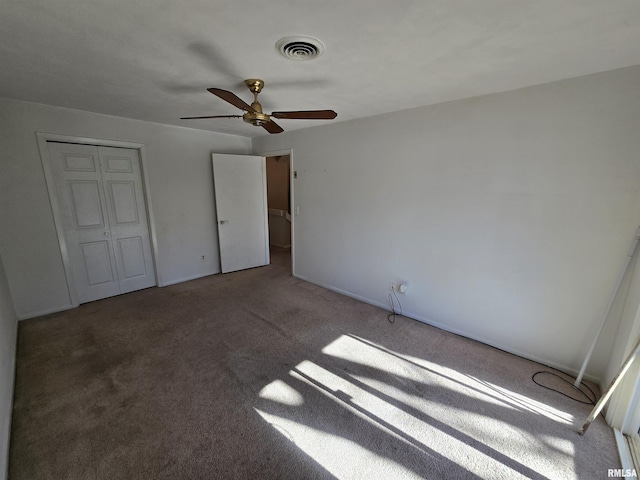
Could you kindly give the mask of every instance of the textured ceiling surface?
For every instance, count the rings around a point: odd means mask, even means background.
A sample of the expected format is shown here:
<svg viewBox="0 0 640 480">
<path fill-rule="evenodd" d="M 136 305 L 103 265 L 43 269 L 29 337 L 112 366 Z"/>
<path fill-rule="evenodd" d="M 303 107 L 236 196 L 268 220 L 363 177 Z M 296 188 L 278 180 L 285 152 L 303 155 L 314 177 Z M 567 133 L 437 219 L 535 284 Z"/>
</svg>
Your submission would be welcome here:
<svg viewBox="0 0 640 480">
<path fill-rule="evenodd" d="M 339 114 L 336 122 L 501 91 L 640 64 L 640 2 L 636 0 L 429 0 L 353 0 L 349 1 L 249 0 L 156 0 L 3 0 L 0 4 L 0 96 L 149 121 L 247 136 L 263 135 L 267 132 L 236 119 L 180 120 L 181 116 L 238 114 L 242 112 L 206 91 L 209 86 L 230 90 L 250 103 L 251 95 L 242 82 L 246 78 L 262 78 L 266 84 L 260 99 L 266 112 L 281 110 L 335 109 Z M 275 45 L 281 36 L 308 35 L 321 39 L 327 47 L 323 55 L 312 61 L 291 61 L 277 54 Z M 304 120 L 278 120 L 285 131 L 325 123 Z"/>
</svg>

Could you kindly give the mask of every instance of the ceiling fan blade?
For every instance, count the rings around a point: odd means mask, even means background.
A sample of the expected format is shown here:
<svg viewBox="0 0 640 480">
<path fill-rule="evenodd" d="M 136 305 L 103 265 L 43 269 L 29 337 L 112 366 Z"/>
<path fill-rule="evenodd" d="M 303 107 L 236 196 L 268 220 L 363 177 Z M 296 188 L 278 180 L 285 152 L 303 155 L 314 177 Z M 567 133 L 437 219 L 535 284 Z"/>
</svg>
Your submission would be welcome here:
<svg viewBox="0 0 640 480">
<path fill-rule="evenodd" d="M 207 90 L 211 93 L 215 95 L 233 105 L 242 110 L 252 112 L 256 111 L 249 105 L 233 93 L 228 91 L 216 88 L 208 88 Z"/>
<path fill-rule="evenodd" d="M 289 119 L 324 119 L 328 120 L 336 118 L 337 114 L 334 110 L 312 110 L 310 111 L 286 111 L 274 112 L 270 115 L 276 118 Z"/>
<path fill-rule="evenodd" d="M 271 120 L 271 121 L 268 122 L 263 124 L 262 127 L 266 130 L 271 134 L 275 134 L 280 133 L 284 131 L 280 126 Z"/>
<path fill-rule="evenodd" d="M 201 119 L 222 118 L 240 118 L 243 116 L 241 115 L 218 115 L 214 116 L 205 116 L 185 117 L 180 117 L 180 119 Z"/>
</svg>

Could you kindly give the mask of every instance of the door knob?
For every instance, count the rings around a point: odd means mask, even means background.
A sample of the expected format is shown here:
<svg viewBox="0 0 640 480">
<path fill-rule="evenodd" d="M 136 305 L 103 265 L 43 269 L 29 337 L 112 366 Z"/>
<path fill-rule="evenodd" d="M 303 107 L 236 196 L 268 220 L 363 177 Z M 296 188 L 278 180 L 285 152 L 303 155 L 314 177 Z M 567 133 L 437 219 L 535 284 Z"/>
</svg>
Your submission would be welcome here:
<svg viewBox="0 0 640 480">
<path fill-rule="evenodd" d="M 224 224 L 228 222 L 225 220 L 221 220 L 220 222 L 219 220 L 219 224 Z"/>
<path fill-rule="evenodd" d="M 104 236 L 108 236 L 111 234 L 108 232 L 104 232 Z"/>
</svg>

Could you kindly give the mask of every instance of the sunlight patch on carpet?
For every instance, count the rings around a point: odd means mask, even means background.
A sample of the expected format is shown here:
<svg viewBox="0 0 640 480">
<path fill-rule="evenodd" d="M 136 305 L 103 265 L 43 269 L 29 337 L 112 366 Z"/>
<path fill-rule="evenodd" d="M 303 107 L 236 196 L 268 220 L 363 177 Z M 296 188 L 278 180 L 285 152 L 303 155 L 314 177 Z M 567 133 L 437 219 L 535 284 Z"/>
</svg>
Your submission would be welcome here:
<svg viewBox="0 0 640 480">
<path fill-rule="evenodd" d="M 315 395 L 320 394 L 333 405 L 338 405 L 357 418 L 353 425 L 366 425 L 362 432 L 370 431 L 372 427 L 404 444 L 405 448 L 448 462 L 456 463 L 471 476 L 486 473 L 488 468 L 505 477 L 528 468 L 520 464 L 515 472 L 512 467 L 513 460 L 474 440 L 464 433 L 440 422 L 426 413 L 415 409 L 402 399 L 394 399 L 384 385 L 366 385 L 354 379 L 350 380 L 338 372 L 334 373 L 313 362 L 305 360 L 289 372 L 293 382 L 303 382 L 305 388 L 313 388 Z M 335 434 L 330 427 L 335 418 L 322 418 L 324 410 L 320 408 L 311 409 L 299 406 L 295 413 L 285 409 L 279 409 L 269 408 L 255 408 L 261 417 L 308 455 L 338 478 L 368 478 L 372 475 L 382 478 L 387 475 L 399 478 L 412 476 L 412 472 L 389 456 L 365 448 L 366 438 L 358 441 L 365 433 L 350 431 L 348 435 Z M 290 405 L 292 387 L 277 379 L 263 389 L 261 395 L 273 402 L 278 402 L 285 406 Z M 468 459 L 467 463 L 460 463 L 461 459 Z M 335 341 L 331 350 L 335 353 Z"/>
<path fill-rule="evenodd" d="M 509 408 L 541 415 L 564 424 L 571 425 L 574 420 L 573 415 L 502 387 L 415 356 L 392 351 L 383 346 L 353 335 L 342 335 L 321 350 L 324 354 L 366 366 L 371 366 L 400 380 L 412 383 L 418 395 L 423 399 L 429 388 L 451 388 L 464 391 L 471 397 L 491 404 L 502 405 Z M 368 382 L 364 377 L 358 377 L 360 381 Z M 364 364 L 363 359 L 368 360 Z"/>
<path fill-rule="evenodd" d="M 274 401 L 285 405 L 294 406 L 300 406 L 304 404 L 304 399 L 301 394 L 283 381 L 278 379 L 272 382 L 266 386 L 260 391 L 259 396 L 261 398 Z"/>
</svg>

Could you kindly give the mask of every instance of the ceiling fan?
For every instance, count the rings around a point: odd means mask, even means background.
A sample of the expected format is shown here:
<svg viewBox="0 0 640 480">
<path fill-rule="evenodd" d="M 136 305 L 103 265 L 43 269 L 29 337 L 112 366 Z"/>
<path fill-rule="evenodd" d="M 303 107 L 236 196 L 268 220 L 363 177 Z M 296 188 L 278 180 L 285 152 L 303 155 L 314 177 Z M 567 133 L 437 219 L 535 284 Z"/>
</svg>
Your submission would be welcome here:
<svg viewBox="0 0 640 480">
<path fill-rule="evenodd" d="M 262 127 L 271 134 L 280 133 L 284 131 L 281 127 L 272 120 L 272 118 L 285 119 L 297 119 L 330 120 L 336 118 L 337 114 L 334 110 L 283 111 L 279 111 L 268 114 L 264 113 L 261 105 L 258 100 L 258 95 L 264 86 L 263 80 L 257 79 L 248 79 L 244 82 L 254 96 L 253 103 L 249 105 L 233 93 L 228 91 L 216 88 L 209 88 L 208 91 L 245 112 L 243 115 L 223 115 L 188 117 L 181 117 L 181 119 L 200 119 L 223 118 L 241 118 L 246 122 L 256 126 Z"/>
</svg>

